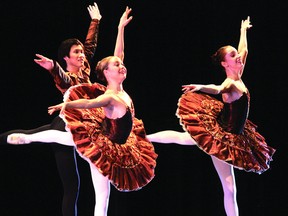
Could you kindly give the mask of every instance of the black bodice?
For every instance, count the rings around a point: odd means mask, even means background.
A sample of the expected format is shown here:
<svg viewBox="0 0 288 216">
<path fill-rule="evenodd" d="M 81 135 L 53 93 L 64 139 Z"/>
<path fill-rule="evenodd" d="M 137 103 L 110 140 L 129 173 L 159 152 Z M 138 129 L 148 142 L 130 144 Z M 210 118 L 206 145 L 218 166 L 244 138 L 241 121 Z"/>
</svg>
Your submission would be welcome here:
<svg viewBox="0 0 288 216">
<path fill-rule="evenodd" d="M 244 94 L 237 100 L 231 103 L 224 103 L 224 106 L 222 111 L 217 119 L 219 123 L 223 128 L 225 131 L 236 134 L 241 134 L 243 130 L 249 111 L 249 97 L 246 93 L 242 93 Z"/>
<path fill-rule="evenodd" d="M 126 141 L 132 129 L 132 123 L 133 125 L 132 119 L 132 115 L 130 110 L 127 106 L 127 110 L 124 116 L 120 118 L 115 119 L 111 119 L 106 117 L 105 118 L 103 122 L 103 134 L 107 136 L 113 143 L 122 144 L 124 144 Z"/>
</svg>

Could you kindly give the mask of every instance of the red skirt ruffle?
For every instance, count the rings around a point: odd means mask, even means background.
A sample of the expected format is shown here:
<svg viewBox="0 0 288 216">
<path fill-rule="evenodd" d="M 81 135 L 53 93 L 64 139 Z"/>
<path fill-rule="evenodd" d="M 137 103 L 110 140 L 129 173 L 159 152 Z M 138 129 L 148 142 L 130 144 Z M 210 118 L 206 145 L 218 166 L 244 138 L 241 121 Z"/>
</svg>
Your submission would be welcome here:
<svg viewBox="0 0 288 216">
<path fill-rule="evenodd" d="M 101 133 L 102 127 L 102 122 L 105 116 L 102 108 L 95 108 L 93 109 L 71 109 L 63 111 L 61 115 L 65 122 L 68 129 L 72 134 L 75 145 L 80 156 L 94 164 L 101 174 L 107 177 L 116 188 L 121 191 L 130 191 L 139 190 L 150 182 L 155 176 L 154 172 L 156 165 L 156 161 L 157 155 L 151 142 L 146 138 L 146 134 L 143 122 L 135 117 L 133 120 L 133 128 L 125 144 L 112 143 L 108 138 Z M 70 88 L 68 93 L 65 94 L 65 101 L 75 100 L 81 98 L 94 98 L 104 93 L 105 87 L 96 83 L 94 84 L 83 84 Z"/>
<path fill-rule="evenodd" d="M 239 169 L 260 174 L 269 169 L 269 165 L 275 150 L 267 145 L 263 136 L 256 131 L 257 126 L 247 119 L 242 134 L 234 134 L 224 131 L 217 121 L 217 118 L 223 107 L 223 103 L 220 101 L 206 94 L 188 92 L 182 95 L 178 102 L 178 108 L 176 114 L 180 118 L 180 123 L 185 131 L 187 131 L 196 142 L 198 147 L 206 153 L 219 159 Z"/>
</svg>

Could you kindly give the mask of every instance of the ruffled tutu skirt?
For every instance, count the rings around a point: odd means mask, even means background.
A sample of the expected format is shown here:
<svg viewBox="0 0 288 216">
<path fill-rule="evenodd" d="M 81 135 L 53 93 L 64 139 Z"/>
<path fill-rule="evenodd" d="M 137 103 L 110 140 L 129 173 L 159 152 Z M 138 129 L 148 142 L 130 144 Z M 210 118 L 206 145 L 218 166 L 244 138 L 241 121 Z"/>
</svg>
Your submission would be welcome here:
<svg viewBox="0 0 288 216">
<path fill-rule="evenodd" d="M 146 134 L 143 123 L 142 121 L 136 118 L 133 119 L 133 127 L 129 136 L 125 144 L 119 144 L 111 142 L 106 136 L 102 134 L 102 122 L 105 117 L 103 108 L 95 108 L 91 109 L 71 109 L 62 111 L 61 116 L 64 120 L 66 124 L 66 129 L 71 132 L 79 155 L 88 161 L 94 164 L 98 171 L 108 178 L 118 191 L 131 191 L 138 190 L 145 186 L 153 179 L 155 175 L 154 171 L 156 166 L 156 161 L 157 155 L 151 142 L 146 138 Z M 64 96 L 64 101 L 72 101 L 81 98 L 85 98 L 87 99 L 94 98 L 105 92 L 105 87 L 97 83 L 92 84 L 83 84 L 71 87 Z"/>
<path fill-rule="evenodd" d="M 275 150 L 267 145 L 263 136 L 256 131 L 257 126 L 247 119 L 242 134 L 234 134 L 224 131 L 220 124 L 216 121 L 223 107 L 222 102 L 206 94 L 188 92 L 181 96 L 178 102 L 178 108 L 175 115 L 178 116 L 183 129 L 189 133 L 193 139 L 197 142 L 197 146 L 206 153 L 219 159 L 239 169 L 260 174 L 269 169 L 269 165 Z"/>
</svg>

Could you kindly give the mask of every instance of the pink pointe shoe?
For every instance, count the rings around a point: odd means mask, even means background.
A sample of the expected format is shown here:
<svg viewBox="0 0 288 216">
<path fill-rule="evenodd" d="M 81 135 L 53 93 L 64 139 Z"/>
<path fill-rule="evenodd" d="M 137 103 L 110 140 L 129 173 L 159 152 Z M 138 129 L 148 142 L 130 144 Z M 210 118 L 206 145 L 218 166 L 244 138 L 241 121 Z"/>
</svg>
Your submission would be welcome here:
<svg viewBox="0 0 288 216">
<path fill-rule="evenodd" d="M 27 144 L 31 142 L 27 139 L 27 138 L 25 134 L 19 133 L 13 133 L 15 134 L 11 134 L 7 136 L 7 143 L 12 144 Z"/>
</svg>

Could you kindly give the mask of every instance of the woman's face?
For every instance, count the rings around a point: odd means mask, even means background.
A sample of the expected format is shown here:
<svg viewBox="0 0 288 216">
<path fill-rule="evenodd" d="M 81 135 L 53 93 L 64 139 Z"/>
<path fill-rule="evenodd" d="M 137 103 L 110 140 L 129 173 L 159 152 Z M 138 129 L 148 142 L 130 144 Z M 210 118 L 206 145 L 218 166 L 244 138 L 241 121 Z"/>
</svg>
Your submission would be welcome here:
<svg viewBox="0 0 288 216">
<path fill-rule="evenodd" d="M 123 62 L 122 61 L 119 57 L 113 56 L 115 57 L 111 57 L 111 59 L 109 61 L 107 69 L 105 70 L 106 72 L 106 78 L 111 77 L 109 78 L 116 79 L 122 82 L 123 81 L 126 79 L 127 71 L 126 67 L 125 67 Z"/>
<path fill-rule="evenodd" d="M 243 67 L 243 63 L 241 59 L 241 57 L 238 52 L 234 47 L 230 47 L 230 46 L 226 48 L 226 53 L 224 59 L 224 63 L 222 64 L 225 68 L 229 67 L 230 68 L 241 69 Z"/>
</svg>

